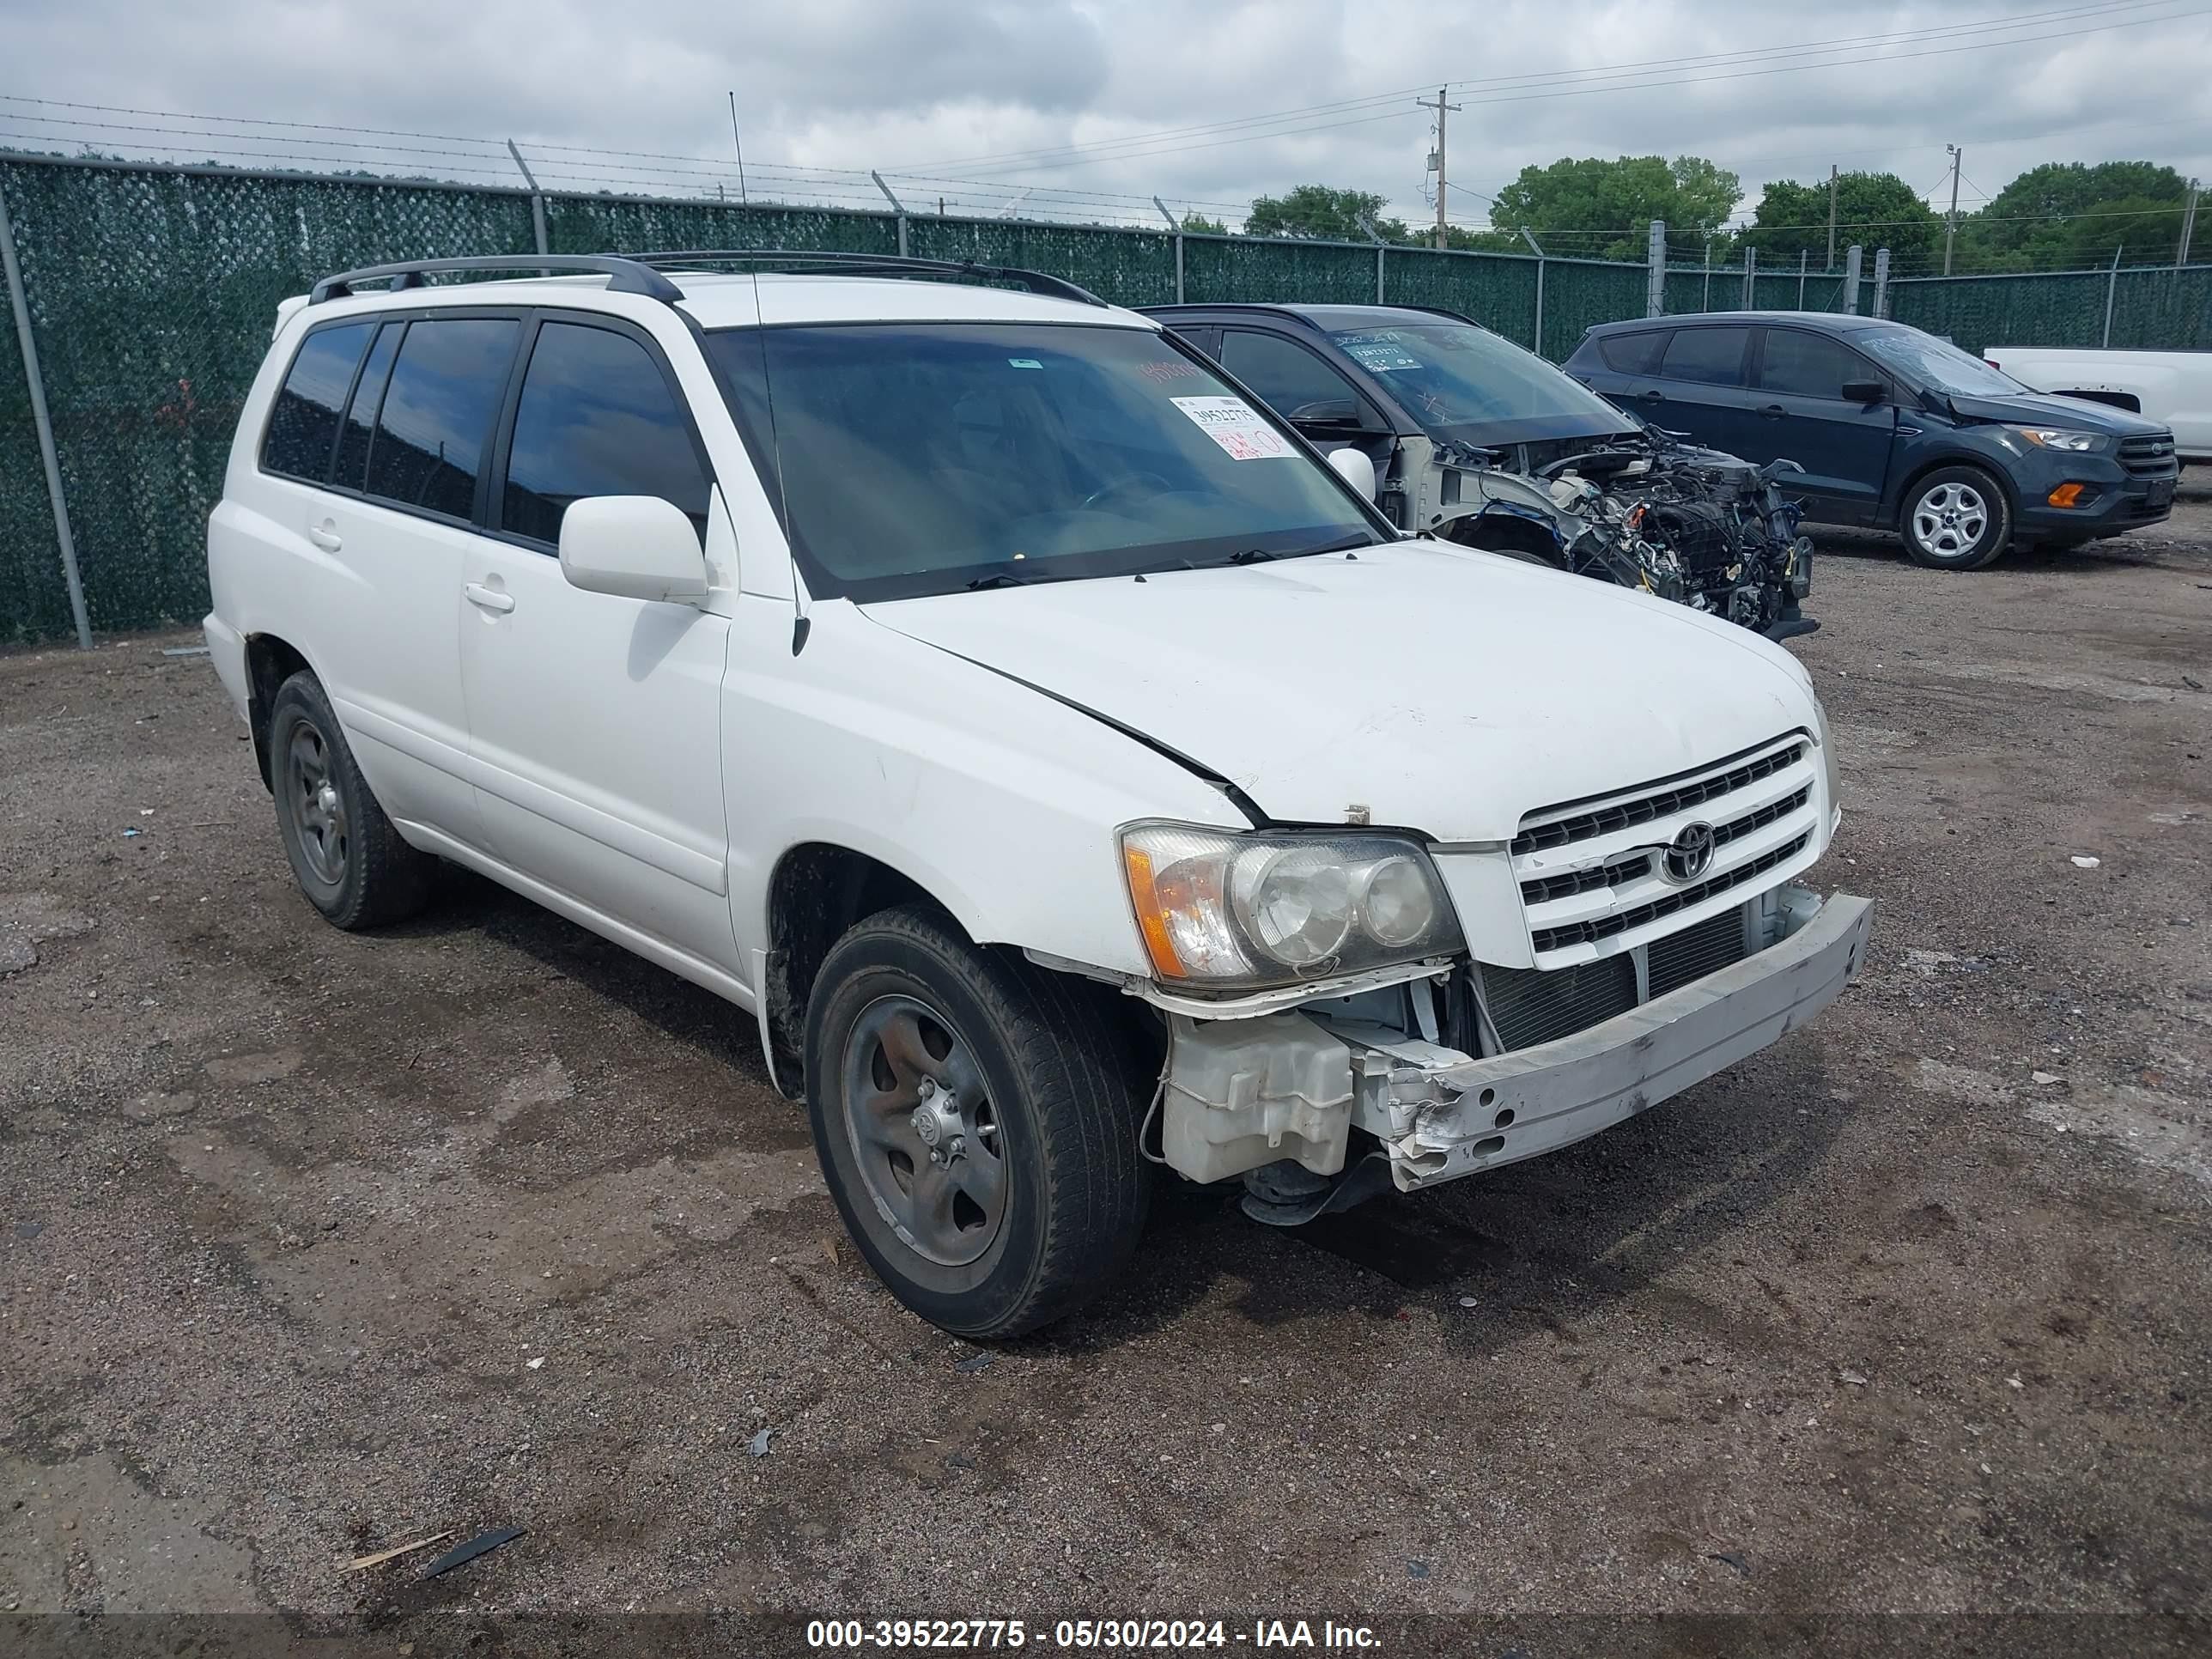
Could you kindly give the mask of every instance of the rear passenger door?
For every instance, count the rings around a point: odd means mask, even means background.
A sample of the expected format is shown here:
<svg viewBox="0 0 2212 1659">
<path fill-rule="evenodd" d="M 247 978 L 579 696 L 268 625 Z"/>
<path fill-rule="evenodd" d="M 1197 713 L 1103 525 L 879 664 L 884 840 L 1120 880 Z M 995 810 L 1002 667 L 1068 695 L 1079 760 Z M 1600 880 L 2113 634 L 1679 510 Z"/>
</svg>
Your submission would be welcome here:
<svg viewBox="0 0 2212 1659">
<path fill-rule="evenodd" d="M 420 838 L 478 845 L 458 652 L 459 582 L 482 471 L 520 328 L 519 314 L 441 311 L 423 316 L 383 316 L 310 332 L 274 410 L 263 456 L 264 471 L 317 480 L 295 494 L 303 545 L 302 596 L 312 602 L 309 649 L 356 757 L 386 811 Z M 332 408 L 311 383 L 341 360 L 347 365 Z"/>
<path fill-rule="evenodd" d="M 1637 377 L 1633 410 L 1645 419 L 1668 430 L 1683 433 L 1699 444 L 1735 454 L 1750 418 L 1751 394 L 1746 371 L 1752 331 L 1747 325 L 1685 324 L 1674 328 L 1653 374 Z"/>
<path fill-rule="evenodd" d="M 1811 330 L 1772 326 L 1762 330 L 1753 415 L 1737 454 L 1759 465 L 1785 457 L 1806 469 L 1804 477 L 1785 482 L 1790 490 L 1804 489 L 1818 512 L 1854 521 L 1871 519 L 1880 507 L 1898 418 L 1893 397 L 1871 405 L 1844 400 L 1840 389 L 1847 380 L 1888 382 L 1888 377 L 1843 342 Z"/>
<path fill-rule="evenodd" d="M 727 840 L 720 759 L 720 690 L 729 633 L 726 617 L 692 605 L 643 601 L 582 591 L 567 583 L 557 555 L 562 516 L 572 501 L 604 495 L 655 495 L 682 507 L 705 543 L 712 518 L 720 572 L 735 568 L 729 526 L 716 504 L 707 455 L 661 347 L 643 328 L 604 315 L 544 311 L 532 322 L 504 420 L 483 536 L 475 539 L 464 566 L 460 660 L 478 808 L 490 853 L 520 873 L 673 951 L 729 973 L 737 967 L 727 895 Z"/>
</svg>

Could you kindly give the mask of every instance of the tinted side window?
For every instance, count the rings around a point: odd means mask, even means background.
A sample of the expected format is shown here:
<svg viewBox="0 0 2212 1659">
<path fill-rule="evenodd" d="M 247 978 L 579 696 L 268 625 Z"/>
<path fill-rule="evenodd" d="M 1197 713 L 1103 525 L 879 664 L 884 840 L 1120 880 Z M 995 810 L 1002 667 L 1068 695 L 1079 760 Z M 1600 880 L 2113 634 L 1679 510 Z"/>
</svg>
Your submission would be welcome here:
<svg viewBox="0 0 2212 1659">
<path fill-rule="evenodd" d="M 1224 367 L 1279 414 L 1289 418 L 1302 406 L 1318 402 L 1359 401 L 1352 386 L 1318 357 L 1287 339 L 1248 331 L 1233 329 L 1224 331 L 1221 361 Z"/>
<path fill-rule="evenodd" d="M 470 518 L 483 452 L 510 363 L 519 324 L 508 319 L 430 318 L 411 323 L 398 351 L 374 429 L 366 488 L 371 495 L 462 519 Z"/>
<path fill-rule="evenodd" d="M 360 374 L 339 434 L 337 457 L 331 482 L 352 489 L 362 489 L 372 434 L 378 418 L 392 365 L 407 325 L 390 322 L 381 329 Z"/>
<path fill-rule="evenodd" d="M 1668 338 L 1668 331 L 1661 330 L 1602 337 L 1598 343 L 1600 352 L 1607 366 L 1616 372 L 1637 374 L 1656 374 Z"/>
<path fill-rule="evenodd" d="M 1675 330 L 1663 356 L 1660 373 L 1667 378 L 1722 386 L 1742 386 L 1742 362 L 1749 330 L 1739 327 L 1687 327 Z"/>
<path fill-rule="evenodd" d="M 515 416 L 503 499 L 503 528 L 547 543 L 556 544 L 565 507 L 576 499 L 608 495 L 647 495 L 670 501 L 690 516 L 703 539 L 710 489 L 683 409 L 649 352 L 636 341 L 612 330 L 550 321 L 541 328 L 531 356 Z"/>
<path fill-rule="evenodd" d="M 273 472 L 321 483 L 327 475 L 339 419 L 356 366 L 375 326 L 373 319 L 360 323 L 321 329 L 309 334 L 301 346 L 272 407 L 262 453 L 262 466 Z"/>
<path fill-rule="evenodd" d="M 1841 386 L 1847 380 L 1875 378 L 1875 373 L 1855 352 L 1828 337 L 1792 329 L 1769 329 L 1765 334 L 1762 364 L 1759 377 L 1759 388 L 1780 393 L 1839 400 Z"/>
</svg>

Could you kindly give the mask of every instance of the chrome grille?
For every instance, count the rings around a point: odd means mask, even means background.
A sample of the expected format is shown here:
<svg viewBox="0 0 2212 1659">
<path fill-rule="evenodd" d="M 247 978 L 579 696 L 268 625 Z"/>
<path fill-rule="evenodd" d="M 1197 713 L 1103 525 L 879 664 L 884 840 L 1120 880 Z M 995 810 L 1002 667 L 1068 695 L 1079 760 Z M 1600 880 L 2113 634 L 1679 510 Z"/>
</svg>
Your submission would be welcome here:
<svg viewBox="0 0 2212 1659">
<path fill-rule="evenodd" d="M 1485 1002 L 1501 1045 L 1509 1051 L 1555 1041 L 1637 1006 L 1637 973 L 1632 957 L 1621 955 L 1560 969 L 1512 969 L 1480 963 Z"/>
<path fill-rule="evenodd" d="M 1741 960 L 1747 954 L 1746 921 L 1741 906 L 1651 943 L 1648 956 L 1648 988 L 1650 997 L 1662 996 Z"/>
<path fill-rule="evenodd" d="M 1735 765 L 1724 761 L 1725 771 L 1705 773 L 1645 794 L 1530 825 L 1525 823 L 1510 845 L 1514 856 L 1560 847 L 1674 815 L 1747 787 L 1801 762 L 1808 753 L 1810 744 L 1802 739 Z"/>
<path fill-rule="evenodd" d="M 1633 908 L 1567 926 L 1534 930 L 1532 934 L 1534 949 L 1540 953 L 1583 943 L 1591 943 L 1644 926 L 1734 888 L 1789 860 L 1804 849 L 1809 839 L 1808 831 L 1759 857 L 1737 866 L 1719 875 Z"/>
</svg>

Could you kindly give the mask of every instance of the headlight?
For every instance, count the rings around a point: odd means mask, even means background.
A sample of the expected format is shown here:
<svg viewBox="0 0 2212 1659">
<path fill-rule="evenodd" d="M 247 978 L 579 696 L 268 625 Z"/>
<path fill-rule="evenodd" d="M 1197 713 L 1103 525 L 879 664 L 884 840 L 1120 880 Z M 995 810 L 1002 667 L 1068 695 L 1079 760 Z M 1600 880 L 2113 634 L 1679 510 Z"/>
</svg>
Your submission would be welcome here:
<svg viewBox="0 0 2212 1659">
<path fill-rule="evenodd" d="M 2106 447 L 2106 440 L 2102 434 L 2074 429 L 2016 428 L 2017 434 L 2030 443 L 2048 449 L 2069 453 L 2083 453 L 2100 450 Z"/>
<path fill-rule="evenodd" d="M 1460 931 L 1429 857 L 1417 843 L 1398 836 L 1285 833 L 1242 835 L 1192 826 L 1153 823 L 1130 826 L 1121 832 L 1121 854 L 1133 908 L 1155 973 L 1161 980 L 1226 989 L 1277 985 L 1458 952 Z"/>
</svg>

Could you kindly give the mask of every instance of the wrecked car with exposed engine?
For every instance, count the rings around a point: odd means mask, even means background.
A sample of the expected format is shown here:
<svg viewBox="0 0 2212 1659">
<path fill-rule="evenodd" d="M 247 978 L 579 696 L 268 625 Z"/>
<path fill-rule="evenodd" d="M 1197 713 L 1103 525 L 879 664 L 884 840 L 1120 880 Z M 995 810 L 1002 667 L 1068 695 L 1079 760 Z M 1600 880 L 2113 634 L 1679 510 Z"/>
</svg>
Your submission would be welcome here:
<svg viewBox="0 0 2212 1659">
<path fill-rule="evenodd" d="M 1780 640 L 1814 629 L 1801 605 L 1810 591 L 1811 542 L 1798 533 L 1798 507 L 1787 493 L 1794 465 L 1784 459 L 1759 468 L 1638 421 L 1541 358 L 1455 313 L 1405 306 L 1193 304 L 1146 309 L 1209 355 L 1324 452 L 1353 451 L 1372 465 L 1375 501 L 1399 529 L 1526 557 L 1666 598 Z"/>
<path fill-rule="evenodd" d="M 1156 323 L 1049 276 L 878 255 L 526 256 L 556 276 L 428 283 L 426 275 L 513 276 L 512 255 L 343 272 L 287 305 L 247 399 L 208 536 L 210 658 L 245 723 L 306 908 L 349 931 L 399 923 L 434 901 L 441 859 L 480 872 L 754 1015 L 768 1077 L 806 1108 L 824 1183 L 866 1261 L 908 1309 L 963 1336 L 1004 1338 L 1068 1314 L 1132 1261 L 1161 1164 L 1194 1182 L 1237 1182 L 1252 1215 L 1289 1224 L 1381 1191 L 1413 1192 L 1553 1151 L 1645 1110 L 1794 1031 L 1841 993 L 1863 959 L 1870 903 L 1808 884 L 1838 823 L 1836 750 L 1807 671 L 1779 645 L 1678 605 L 1397 529 L 1342 470 Z"/>
</svg>

